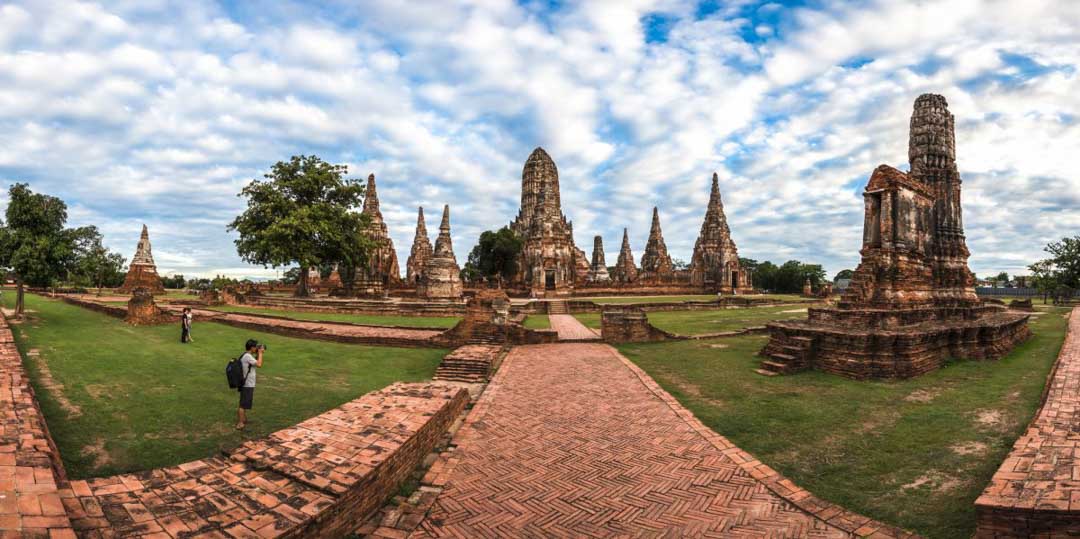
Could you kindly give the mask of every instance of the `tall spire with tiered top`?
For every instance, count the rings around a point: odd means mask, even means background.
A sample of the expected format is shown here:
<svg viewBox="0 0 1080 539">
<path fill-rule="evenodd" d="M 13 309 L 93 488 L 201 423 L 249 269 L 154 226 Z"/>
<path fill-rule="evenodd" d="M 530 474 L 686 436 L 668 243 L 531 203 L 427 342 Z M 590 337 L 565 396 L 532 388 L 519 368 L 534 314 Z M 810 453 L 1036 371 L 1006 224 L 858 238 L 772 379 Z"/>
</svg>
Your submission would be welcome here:
<svg viewBox="0 0 1080 539">
<path fill-rule="evenodd" d="M 641 271 L 647 274 L 651 278 L 663 278 L 670 277 L 674 272 L 674 266 L 668 253 L 662 233 L 658 212 L 658 208 L 654 206 L 650 233 L 640 265 Z"/>
<path fill-rule="evenodd" d="M 635 265 L 628 237 L 628 232 L 625 227 L 620 252 L 618 256 L 616 265 L 611 274 L 611 278 L 616 281 L 622 283 L 629 283 L 635 281 L 637 277 L 637 269 Z"/>
<path fill-rule="evenodd" d="M 427 233 L 424 215 L 422 207 L 419 207 L 415 234 L 413 243 L 409 257 L 407 261 L 407 281 L 412 284 L 417 283 L 422 276 L 424 267 L 433 254 L 433 248 Z"/>
</svg>

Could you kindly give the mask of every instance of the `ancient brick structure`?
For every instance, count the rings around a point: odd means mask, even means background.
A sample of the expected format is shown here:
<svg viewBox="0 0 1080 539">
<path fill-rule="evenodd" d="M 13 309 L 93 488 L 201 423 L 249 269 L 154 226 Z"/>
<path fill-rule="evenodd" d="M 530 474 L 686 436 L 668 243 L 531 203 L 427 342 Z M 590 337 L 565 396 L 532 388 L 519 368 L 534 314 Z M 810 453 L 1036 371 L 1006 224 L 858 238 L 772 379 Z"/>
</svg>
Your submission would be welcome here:
<svg viewBox="0 0 1080 539">
<path fill-rule="evenodd" d="M 676 338 L 675 336 L 651 325 L 644 310 L 636 307 L 618 306 L 604 306 L 601 316 L 601 338 L 609 343 L 646 342 L 657 342 Z"/>
<path fill-rule="evenodd" d="M 699 236 L 696 241 L 690 265 L 690 281 L 692 285 L 702 287 L 709 291 L 731 293 L 750 290 L 751 286 L 749 274 L 740 268 L 737 249 L 732 239 L 725 215 L 718 184 L 718 177 L 715 172 L 712 177 L 712 184 L 710 198 Z"/>
<path fill-rule="evenodd" d="M 323 284 L 324 288 L 329 291 L 339 288 L 343 285 L 337 263 L 335 264 L 327 278 Z"/>
<path fill-rule="evenodd" d="M 400 284 L 401 280 L 399 267 L 396 252 L 381 213 L 374 174 L 368 176 L 362 213 L 369 216 L 370 220 L 369 231 L 370 238 L 374 241 L 375 247 L 369 252 L 366 266 L 357 269 L 355 278 L 356 282 L 355 287 L 359 295 L 377 297 L 382 295 L 386 289 Z"/>
<path fill-rule="evenodd" d="M 419 206 L 415 235 L 411 250 L 410 255 L 407 261 L 406 272 L 406 280 L 409 285 L 417 285 L 420 281 L 423 274 L 424 267 L 433 254 L 433 248 L 428 236 L 424 217 L 423 208 Z"/>
<path fill-rule="evenodd" d="M 658 214 L 658 208 L 653 208 L 652 222 L 649 237 L 641 260 L 639 278 L 643 282 L 652 284 L 673 280 L 675 272 L 674 267 L 663 237 Z"/>
<path fill-rule="evenodd" d="M 137 326 L 142 325 L 149 325 L 172 321 L 172 317 L 163 313 L 156 305 L 152 293 L 146 288 L 139 287 L 134 290 L 131 298 L 128 302 L 127 311 L 125 320 L 128 324 Z"/>
<path fill-rule="evenodd" d="M 812 283 L 808 277 L 804 282 L 802 289 L 802 297 L 812 297 L 814 296 L 812 288 Z"/>
<path fill-rule="evenodd" d="M 445 205 L 439 235 L 436 241 L 431 258 L 427 262 L 424 268 L 422 277 L 417 288 L 417 296 L 428 299 L 458 299 L 462 297 L 462 282 L 460 276 L 460 270 L 453 251 L 450 230 L 450 221 L 449 206 Z"/>
<path fill-rule="evenodd" d="M 450 346 L 461 346 L 467 344 L 501 345 L 508 344 L 536 344 L 556 341 L 558 337 L 556 331 L 544 330 L 531 330 L 510 319 L 510 299 L 503 289 L 481 289 L 468 300 L 463 320 L 436 338 L 435 341 Z"/>
<path fill-rule="evenodd" d="M 318 267 L 312 265 L 307 272 L 307 286 L 309 291 L 312 292 L 320 291 L 322 288 L 322 284 L 321 273 Z"/>
<path fill-rule="evenodd" d="M 138 288 L 144 288 L 155 294 L 164 293 L 164 288 L 156 269 L 152 254 L 147 226 L 144 223 L 135 254 L 132 259 L 123 285 L 117 290 L 122 293 L 131 293 Z"/>
<path fill-rule="evenodd" d="M 942 96 L 927 94 L 917 98 L 910 124 L 909 157 L 911 170 L 908 174 L 886 165 L 879 166 L 871 176 L 864 193 L 865 211 L 862 259 L 849 286 L 835 308 L 810 309 L 807 321 L 774 322 L 768 325 L 770 340 L 762 353 L 768 357 L 759 373 L 774 374 L 814 368 L 853 378 L 908 378 L 939 368 L 947 358 L 996 359 L 1008 353 L 1014 345 L 1028 337 L 1027 314 L 1008 312 L 1001 306 L 983 303 L 975 295 L 962 226 L 959 175 L 955 159 L 953 119 Z"/>
<path fill-rule="evenodd" d="M 635 265 L 628 237 L 627 229 L 625 227 L 620 252 L 618 256 L 616 264 L 611 273 L 612 280 L 621 284 L 628 284 L 636 281 L 638 276 L 638 271 Z"/>
<path fill-rule="evenodd" d="M 592 257 L 592 261 L 590 265 L 590 269 L 586 277 L 587 281 L 593 283 L 604 283 L 610 281 L 610 278 L 606 264 L 601 236 L 598 235 L 594 237 L 594 243 Z"/>
<path fill-rule="evenodd" d="M 531 154 L 523 167 L 520 211 L 509 227 L 524 241 L 518 274 L 511 282 L 511 286 L 521 286 L 529 290 L 531 295 L 539 297 L 550 295 L 557 296 L 570 294 L 576 283 L 585 281 L 589 268 L 589 261 L 584 253 L 574 245 L 572 223 L 562 214 L 557 167 L 545 150 L 538 147 Z"/>
</svg>

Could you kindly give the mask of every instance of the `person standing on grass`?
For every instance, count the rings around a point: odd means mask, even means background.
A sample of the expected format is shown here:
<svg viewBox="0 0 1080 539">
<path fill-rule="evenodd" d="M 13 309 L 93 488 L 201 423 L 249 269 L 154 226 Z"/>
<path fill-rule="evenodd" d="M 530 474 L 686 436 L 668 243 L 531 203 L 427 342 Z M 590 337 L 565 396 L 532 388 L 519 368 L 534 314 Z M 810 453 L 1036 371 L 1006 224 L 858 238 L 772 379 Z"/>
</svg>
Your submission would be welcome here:
<svg viewBox="0 0 1080 539">
<path fill-rule="evenodd" d="M 247 423 L 246 411 L 251 409 L 253 405 L 253 396 L 256 384 L 256 369 L 263 365 L 263 355 L 266 347 L 253 339 L 249 339 L 244 346 L 246 351 L 241 358 L 241 363 L 244 369 L 244 383 L 239 389 L 240 395 L 238 413 L 237 431 L 244 429 Z"/>
<path fill-rule="evenodd" d="M 183 343 L 188 343 L 193 341 L 191 334 L 191 328 L 193 317 L 190 307 L 185 307 L 182 314 L 181 323 L 182 328 L 181 341 Z"/>
</svg>

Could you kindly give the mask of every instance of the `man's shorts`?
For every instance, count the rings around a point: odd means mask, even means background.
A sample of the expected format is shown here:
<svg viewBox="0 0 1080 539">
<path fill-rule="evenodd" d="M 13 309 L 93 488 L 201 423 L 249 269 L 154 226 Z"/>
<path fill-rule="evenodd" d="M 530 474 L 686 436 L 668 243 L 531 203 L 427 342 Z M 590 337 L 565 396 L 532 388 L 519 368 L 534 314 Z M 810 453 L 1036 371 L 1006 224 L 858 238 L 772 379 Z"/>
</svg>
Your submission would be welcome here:
<svg viewBox="0 0 1080 539">
<path fill-rule="evenodd" d="M 251 410 L 253 403 L 254 387 L 243 387 L 239 389 L 240 396 L 239 407 L 246 410 Z"/>
</svg>

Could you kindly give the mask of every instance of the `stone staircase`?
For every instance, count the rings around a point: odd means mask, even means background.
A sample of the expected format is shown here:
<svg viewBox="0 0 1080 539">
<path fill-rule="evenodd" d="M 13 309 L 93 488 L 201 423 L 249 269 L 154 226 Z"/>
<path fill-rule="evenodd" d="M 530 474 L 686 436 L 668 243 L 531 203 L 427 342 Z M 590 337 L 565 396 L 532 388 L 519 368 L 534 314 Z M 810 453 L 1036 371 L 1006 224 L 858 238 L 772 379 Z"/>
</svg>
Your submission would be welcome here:
<svg viewBox="0 0 1080 539">
<path fill-rule="evenodd" d="M 565 301 L 559 300 L 549 300 L 547 303 L 547 314 L 551 315 L 554 314 L 570 314 L 568 309 Z"/>
<path fill-rule="evenodd" d="M 758 374 L 769 376 L 774 376 L 808 370 L 811 366 L 815 351 L 813 338 L 795 335 L 783 335 L 778 338 L 775 334 L 761 354 L 767 358 L 761 362 L 761 368 L 755 369 Z"/>
<path fill-rule="evenodd" d="M 456 349 L 443 358 L 434 375 L 434 380 L 473 383 L 486 383 L 489 379 L 495 362 L 502 350 L 501 346 L 474 344 L 469 344 Z"/>
</svg>

